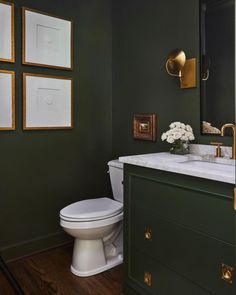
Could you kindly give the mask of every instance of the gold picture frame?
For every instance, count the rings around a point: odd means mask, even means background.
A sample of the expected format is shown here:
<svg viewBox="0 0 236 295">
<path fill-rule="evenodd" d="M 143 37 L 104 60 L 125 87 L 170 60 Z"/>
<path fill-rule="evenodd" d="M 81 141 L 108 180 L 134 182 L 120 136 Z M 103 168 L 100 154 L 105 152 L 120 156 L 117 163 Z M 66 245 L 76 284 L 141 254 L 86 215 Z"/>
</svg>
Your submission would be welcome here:
<svg viewBox="0 0 236 295">
<path fill-rule="evenodd" d="M 11 26 L 10 30 L 11 34 L 10 33 L 11 37 L 10 44 L 11 50 L 10 48 L 11 53 L 11 57 L 10 58 L 2 57 L 0 55 L 0 62 L 7 62 L 14 63 L 15 61 L 15 22 L 14 7 L 14 3 L 9 2 L 1 0 L 0 0 L 0 4 L 1 4 L 5 5 L 10 6 L 11 10 L 11 22 L 10 20 Z M 0 43 L 5 42 L 0 40 Z"/>
<path fill-rule="evenodd" d="M 152 113 L 138 113 L 140 114 L 135 114 L 133 120 L 133 135 L 134 139 L 146 140 L 151 141 L 156 141 L 156 129 L 157 123 L 156 125 L 157 118 L 156 114 Z"/>
<path fill-rule="evenodd" d="M 68 19 L 51 14 L 32 9 L 24 7 L 22 9 L 22 62 L 24 65 L 37 66 L 41 67 L 68 70 L 73 70 L 73 56 L 74 52 L 73 45 L 73 21 Z M 31 54 L 38 49 L 31 50 L 34 43 L 36 44 L 38 42 L 32 42 L 31 38 L 27 39 L 27 32 L 30 32 L 30 26 L 33 28 L 33 24 L 27 24 L 26 17 L 27 12 L 32 14 L 36 14 L 42 18 L 42 24 L 38 24 L 37 27 L 48 28 L 48 33 L 53 38 L 47 42 L 53 44 L 54 37 L 53 37 L 52 33 L 53 29 L 55 33 L 59 29 L 45 25 L 44 27 L 43 23 L 47 18 L 50 23 L 54 21 L 56 26 L 56 21 L 62 24 L 63 23 L 69 25 L 69 36 L 66 35 L 66 38 L 63 38 L 63 42 L 54 42 L 55 43 L 61 44 L 60 46 L 65 43 L 70 48 L 66 50 L 67 55 L 62 53 L 59 57 L 58 52 L 54 55 L 51 51 L 51 56 L 46 54 L 43 52 L 40 62 L 40 56 L 38 61 L 32 56 L 26 57 Z M 69 53 L 69 57 L 65 63 L 67 63 L 70 65 L 58 65 L 64 57 L 68 55 Z M 48 60 L 42 62 L 42 56 Z M 58 54 L 57 60 L 52 61 L 54 60 Z M 36 38 L 37 34 L 32 34 Z M 68 39 L 68 42 L 65 42 L 65 39 Z M 46 40 L 44 45 L 47 44 Z M 43 42 L 39 42 L 40 45 Z M 52 45 L 49 46 L 51 49 Z M 26 28 L 27 25 L 29 28 Z M 48 52 L 50 53 L 50 49 Z"/>
<path fill-rule="evenodd" d="M 58 76 L 46 75 L 30 73 L 23 73 L 23 130 L 46 130 L 67 129 L 71 129 L 74 127 L 73 112 L 73 78 Z M 60 110 L 61 112 L 59 117 L 66 121 L 68 123 L 56 122 L 59 118 L 56 118 L 54 113 L 55 121 L 53 124 L 53 104 L 55 100 L 54 111 Z M 28 80 L 27 82 L 27 78 L 31 78 L 32 81 Z M 61 85 L 56 83 L 60 81 L 62 84 Z M 55 94 L 56 100 L 53 96 L 53 92 Z M 44 92 L 42 95 L 39 93 L 43 91 Z M 66 81 L 71 83 L 67 85 Z M 66 113 L 62 113 L 64 110 Z M 64 85 L 62 82 L 64 80 Z M 34 120 L 34 115 L 36 119 Z"/>
<path fill-rule="evenodd" d="M 15 72 L 13 71 L 4 70 L 0 70 L 0 74 L 10 74 L 11 76 L 11 98 L 10 103 L 4 103 L 4 106 L 8 105 L 8 110 L 10 113 L 8 117 L 9 119 L 11 116 L 11 126 L 4 126 L 4 127 L 0 125 L 0 130 L 14 130 L 16 129 L 15 122 Z M 1 93 L 0 100 L 4 98 L 2 93 Z M 7 82 L 6 84 L 4 80 L 4 86 L 7 86 Z M 4 91 L 2 90 L 1 92 L 3 93 Z M 2 107 L 1 106 L 1 111 L 2 111 Z M 10 92 L 8 91 L 7 91 L 8 93 Z M 1 101 L 0 104 L 1 105 Z M 6 111 L 5 109 L 4 111 Z M 0 114 L 1 116 L 1 112 Z"/>
</svg>

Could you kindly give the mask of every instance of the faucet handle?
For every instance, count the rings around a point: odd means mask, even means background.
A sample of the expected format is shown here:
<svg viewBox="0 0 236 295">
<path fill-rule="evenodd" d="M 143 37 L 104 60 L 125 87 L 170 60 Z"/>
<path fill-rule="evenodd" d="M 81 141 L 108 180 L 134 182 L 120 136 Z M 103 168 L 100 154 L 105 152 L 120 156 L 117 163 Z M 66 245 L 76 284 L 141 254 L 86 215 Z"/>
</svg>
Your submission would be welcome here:
<svg viewBox="0 0 236 295">
<path fill-rule="evenodd" d="M 222 157 L 222 151 L 221 146 L 224 144 L 221 142 L 210 142 L 211 146 L 212 145 L 218 146 L 216 148 L 216 152 L 215 157 Z"/>
</svg>

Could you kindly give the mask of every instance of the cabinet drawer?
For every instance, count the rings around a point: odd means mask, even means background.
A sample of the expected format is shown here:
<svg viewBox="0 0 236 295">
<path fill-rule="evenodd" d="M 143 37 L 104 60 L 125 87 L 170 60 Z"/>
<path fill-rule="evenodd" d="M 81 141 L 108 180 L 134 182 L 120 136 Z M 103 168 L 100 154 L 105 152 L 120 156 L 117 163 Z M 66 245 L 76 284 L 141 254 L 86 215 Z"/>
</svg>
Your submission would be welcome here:
<svg viewBox="0 0 236 295">
<path fill-rule="evenodd" d="M 232 196 L 228 195 L 231 191 L 231 186 L 226 186 L 227 190 L 227 193 L 222 192 L 218 194 L 214 192 L 207 190 L 207 183 L 202 188 L 199 184 L 204 183 L 204 180 L 198 181 L 199 189 L 197 186 L 188 176 L 185 182 L 177 185 L 173 182 L 170 175 L 174 173 L 169 173 L 171 179 L 151 179 L 136 175 L 129 175 L 129 185 L 126 192 L 126 198 L 128 195 L 128 207 L 124 208 L 128 211 L 132 211 L 141 206 L 146 211 L 181 224 L 192 229 L 196 230 L 235 245 L 234 220 L 233 200 Z M 226 184 L 222 184 L 223 188 Z"/>
<path fill-rule="evenodd" d="M 129 237 L 130 235 L 129 247 L 134 248 L 143 252 L 165 265 L 214 294 L 221 295 L 225 294 L 230 295 L 236 294 L 236 285 L 235 274 L 232 273 L 233 277 L 233 284 L 222 280 L 222 263 L 228 266 L 234 267 L 234 255 L 235 247 L 231 245 L 215 239 L 203 234 L 190 230 L 186 227 L 163 219 L 155 215 L 143 212 L 143 208 L 138 208 L 134 211 L 130 212 L 130 225 Z"/>
<path fill-rule="evenodd" d="M 130 280 L 130 284 L 135 286 L 137 294 L 144 295 L 148 295 L 152 294 L 159 295 L 174 295 L 178 294 L 185 295 L 210 295 L 210 293 L 204 290 L 193 283 L 164 266 L 147 255 L 140 252 L 135 249 L 131 249 L 130 255 L 129 266 L 129 272 L 128 276 Z M 129 295 L 129 293 L 125 293 L 125 295 Z"/>
<path fill-rule="evenodd" d="M 127 283 L 123 284 L 123 293 L 120 295 L 140 295 L 140 293 L 136 291 L 127 284 L 125 284 Z"/>
</svg>

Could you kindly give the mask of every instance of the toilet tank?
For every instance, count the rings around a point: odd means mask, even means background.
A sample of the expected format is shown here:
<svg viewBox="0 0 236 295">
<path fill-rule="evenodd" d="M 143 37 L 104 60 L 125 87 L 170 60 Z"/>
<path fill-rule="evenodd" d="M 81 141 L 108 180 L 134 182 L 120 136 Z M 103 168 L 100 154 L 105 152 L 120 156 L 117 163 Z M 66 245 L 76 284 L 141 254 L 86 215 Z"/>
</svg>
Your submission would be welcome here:
<svg viewBox="0 0 236 295">
<path fill-rule="evenodd" d="M 115 200 L 123 203 L 123 163 L 122 163 L 118 160 L 113 160 L 108 162 L 110 178 L 112 188 L 113 196 L 113 197 Z"/>
</svg>

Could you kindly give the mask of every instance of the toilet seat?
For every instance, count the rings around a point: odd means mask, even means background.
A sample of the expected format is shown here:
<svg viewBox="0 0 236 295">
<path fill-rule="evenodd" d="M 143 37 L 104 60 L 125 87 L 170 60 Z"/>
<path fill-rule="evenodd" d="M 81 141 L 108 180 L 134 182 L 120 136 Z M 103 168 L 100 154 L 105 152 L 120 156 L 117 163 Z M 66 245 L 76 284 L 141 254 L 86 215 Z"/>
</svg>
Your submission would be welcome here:
<svg viewBox="0 0 236 295">
<path fill-rule="evenodd" d="M 80 201 L 72 204 L 64 208 L 60 212 L 60 218 L 65 221 L 72 222 L 83 222 L 96 221 L 109 218 L 117 215 L 122 212 L 123 208 L 123 204 L 112 199 L 106 198 L 99 198 L 95 199 L 89 199 Z"/>
<path fill-rule="evenodd" d="M 71 220 L 69 221 L 62 218 L 60 218 L 60 224 L 65 230 L 65 228 L 70 229 L 77 229 L 81 230 L 82 229 L 94 229 L 114 224 L 123 220 L 123 211 L 118 214 L 114 216 L 98 220 L 92 221 L 81 221 Z"/>
</svg>

